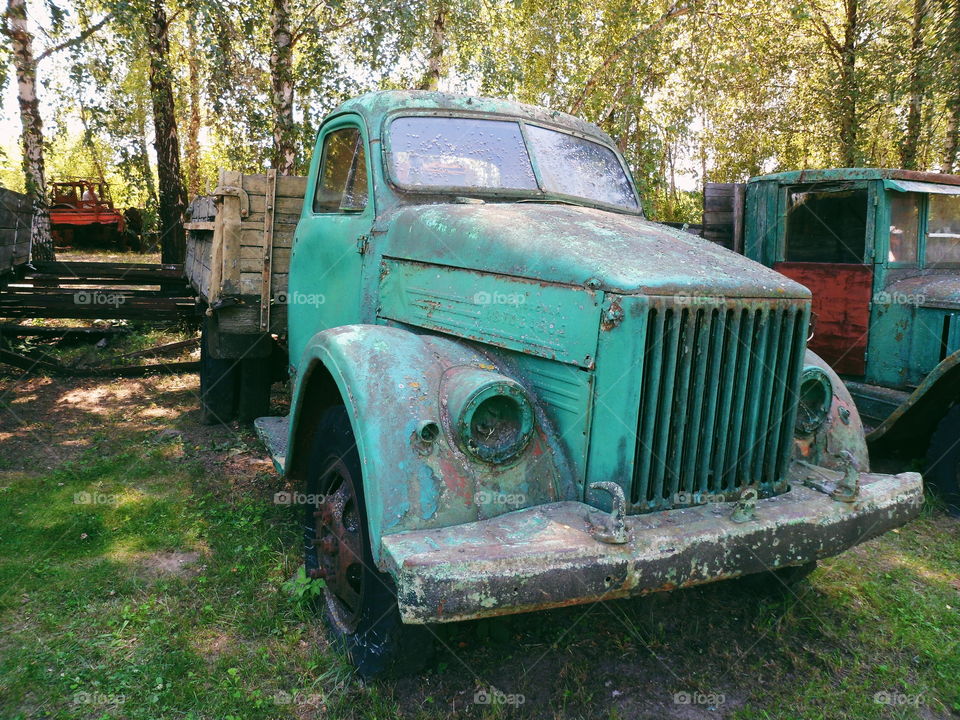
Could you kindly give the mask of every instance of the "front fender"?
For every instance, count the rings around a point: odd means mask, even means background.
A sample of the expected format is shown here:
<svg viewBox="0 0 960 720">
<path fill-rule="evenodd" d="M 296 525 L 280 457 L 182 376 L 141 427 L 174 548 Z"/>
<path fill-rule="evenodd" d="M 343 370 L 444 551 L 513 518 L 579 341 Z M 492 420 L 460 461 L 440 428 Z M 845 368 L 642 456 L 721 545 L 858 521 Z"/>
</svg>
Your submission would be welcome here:
<svg viewBox="0 0 960 720">
<path fill-rule="evenodd" d="M 454 370 L 467 367 L 504 373 L 492 360 L 462 342 L 381 325 L 352 325 L 321 331 L 307 343 L 295 385 L 289 433 L 288 473 L 293 480 L 305 480 L 317 420 L 325 408 L 341 402 L 346 406 L 359 452 L 372 549 L 378 564 L 381 537 L 397 532 L 445 527 L 480 520 L 521 508 L 557 501 L 562 474 L 548 442 L 548 430 L 539 413 L 532 439 L 516 460 L 506 465 L 486 463 L 466 454 L 456 442 L 443 399 L 444 380 Z M 428 423 L 436 423 L 441 432 L 431 443 L 421 439 L 421 429 Z"/>
<path fill-rule="evenodd" d="M 888 452 L 904 452 L 909 456 L 923 457 L 930 439 L 943 415 L 960 399 L 960 349 L 944 358 L 924 379 L 903 403 L 869 434 L 867 439 L 874 450 Z"/>
<path fill-rule="evenodd" d="M 804 366 L 815 366 L 825 371 L 832 385 L 832 400 L 830 409 L 824 422 L 810 435 L 795 435 L 794 440 L 794 457 L 823 467 L 841 470 L 844 466 L 841 453 L 846 450 L 854 459 L 856 469 L 864 472 L 869 471 L 869 456 L 860 415 L 849 391 L 839 377 L 828 364 L 812 351 L 807 350 L 804 359 Z"/>
</svg>

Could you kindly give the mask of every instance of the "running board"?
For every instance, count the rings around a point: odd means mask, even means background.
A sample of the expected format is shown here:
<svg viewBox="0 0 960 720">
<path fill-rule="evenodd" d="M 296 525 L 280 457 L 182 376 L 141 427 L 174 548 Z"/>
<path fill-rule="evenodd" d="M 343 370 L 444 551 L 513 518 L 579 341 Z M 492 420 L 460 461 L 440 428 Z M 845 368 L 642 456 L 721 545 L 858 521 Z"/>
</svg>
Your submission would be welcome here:
<svg viewBox="0 0 960 720">
<path fill-rule="evenodd" d="M 285 474 L 286 457 L 287 453 L 289 419 L 287 415 L 282 417 L 262 417 L 255 420 L 254 425 L 258 435 L 270 454 L 276 469 L 281 475 Z"/>
</svg>

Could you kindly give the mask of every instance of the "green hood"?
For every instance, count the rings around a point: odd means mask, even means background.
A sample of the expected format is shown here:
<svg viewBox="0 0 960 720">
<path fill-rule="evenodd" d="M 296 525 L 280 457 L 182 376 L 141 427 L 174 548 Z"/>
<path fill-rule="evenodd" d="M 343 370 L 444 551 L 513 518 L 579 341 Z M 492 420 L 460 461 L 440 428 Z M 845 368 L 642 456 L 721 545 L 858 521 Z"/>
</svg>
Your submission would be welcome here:
<svg viewBox="0 0 960 720">
<path fill-rule="evenodd" d="M 535 202 L 444 204 L 401 208 L 380 222 L 388 228 L 384 250 L 385 256 L 580 287 L 592 280 L 597 289 L 625 294 L 669 295 L 683 292 L 737 297 L 810 298 L 807 288 L 753 261 L 701 238 L 633 216 L 585 207 Z"/>
</svg>

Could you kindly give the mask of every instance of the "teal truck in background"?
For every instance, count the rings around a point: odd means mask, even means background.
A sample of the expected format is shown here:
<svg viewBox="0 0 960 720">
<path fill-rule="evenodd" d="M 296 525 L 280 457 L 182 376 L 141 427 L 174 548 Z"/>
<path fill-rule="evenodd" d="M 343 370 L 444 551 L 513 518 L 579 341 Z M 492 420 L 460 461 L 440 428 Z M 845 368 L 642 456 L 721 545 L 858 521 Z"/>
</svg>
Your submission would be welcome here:
<svg viewBox="0 0 960 720">
<path fill-rule="evenodd" d="M 902 468 L 912 462 L 925 464 L 924 477 L 943 498 L 950 513 L 960 516 L 960 176 L 899 170 L 861 168 L 794 171 L 752 178 L 738 193 L 729 193 L 729 185 L 707 190 L 707 226 L 713 228 L 713 211 L 731 211 L 731 225 L 740 229 L 731 241 L 746 255 L 807 286 L 812 292 L 813 333 L 808 345 L 842 376 L 868 429 L 867 441 L 874 458 L 889 458 Z M 741 205 L 721 208 L 723 196 L 744 198 Z"/>
<path fill-rule="evenodd" d="M 825 558 L 911 520 L 923 503 L 919 474 L 872 474 L 857 408 L 837 374 L 808 349 L 810 294 L 806 288 L 761 264 L 693 236 L 645 220 L 626 164 L 609 137 L 592 124 L 558 112 L 499 100 L 425 92 L 382 92 L 351 99 L 328 116 L 320 129 L 295 233 L 271 250 L 267 239 L 245 257 L 266 258 L 267 268 L 230 264 L 230 248 L 196 248 L 197 266 L 223 279 L 236 272 L 235 294 L 211 290 L 207 326 L 204 402 L 232 412 L 219 391 L 235 392 L 230 346 L 267 358 L 259 342 L 287 347 L 293 403 L 286 417 L 261 417 L 256 424 L 303 510 L 305 569 L 310 578 L 323 579 L 327 619 L 360 671 L 370 676 L 401 662 L 409 667 L 427 655 L 429 625 L 652 593 L 756 573 L 774 573 L 785 583 Z M 240 208 L 236 228 L 195 223 L 197 234 L 213 231 L 227 239 L 257 225 L 265 239 L 272 201 L 241 197 L 264 183 L 238 178 L 220 188 L 222 202 Z M 287 330 L 270 325 L 281 304 Z M 241 274 L 260 269 L 245 292 Z M 267 175 L 266 187 L 292 183 Z M 248 329 L 229 319 L 246 312 Z"/>
</svg>

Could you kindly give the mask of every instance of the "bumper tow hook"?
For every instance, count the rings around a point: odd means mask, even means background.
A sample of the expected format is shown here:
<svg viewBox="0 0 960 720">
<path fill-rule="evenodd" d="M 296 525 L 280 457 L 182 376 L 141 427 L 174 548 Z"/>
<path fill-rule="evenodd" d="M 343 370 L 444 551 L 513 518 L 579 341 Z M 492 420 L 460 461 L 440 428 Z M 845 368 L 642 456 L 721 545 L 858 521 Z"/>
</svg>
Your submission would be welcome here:
<svg viewBox="0 0 960 720">
<path fill-rule="evenodd" d="M 837 483 L 832 495 L 835 500 L 842 502 L 850 503 L 855 502 L 859 494 L 859 474 L 852 455 L 849 451 L 845 450 L 837 455 L 843 464 L 843 476 Z"/>
<path fill-rule="evenodd" d="M 752 487 L 745 487 L 741 493 L 731 513 L 730 519 L 736 523 L 744 523 L 755 519 L 758 494 L 756 489 Z"/>
<path fill-rule="evenodd" d="M 624 544 L 628 542 L 628 535 L 625 522 L 625 510 L 626 504 L 625 497 L 622 487 L 614 482 L 605 481 L 592 483 L 589 489 L 605 491 L 611 495 L 612 507 L 608 521 L 608 526 L 604 528 L 595 526 L 592 531 L 593 537 L 598 541 L 610 544 Z"/>
</svg>

